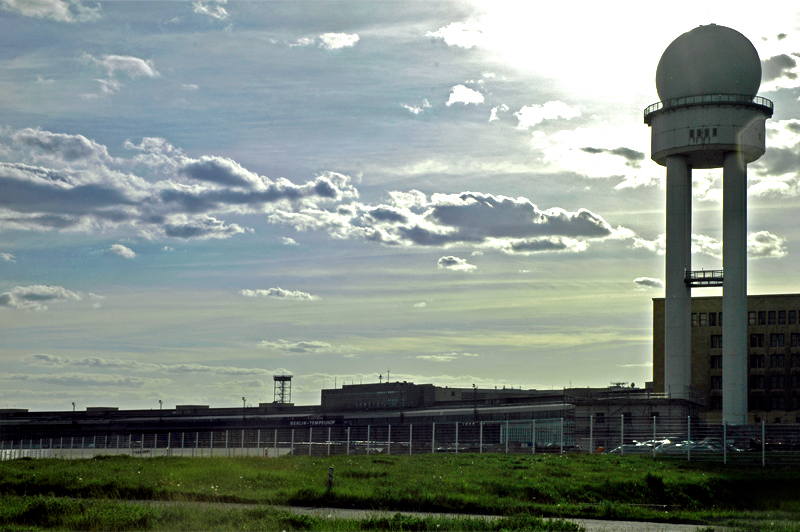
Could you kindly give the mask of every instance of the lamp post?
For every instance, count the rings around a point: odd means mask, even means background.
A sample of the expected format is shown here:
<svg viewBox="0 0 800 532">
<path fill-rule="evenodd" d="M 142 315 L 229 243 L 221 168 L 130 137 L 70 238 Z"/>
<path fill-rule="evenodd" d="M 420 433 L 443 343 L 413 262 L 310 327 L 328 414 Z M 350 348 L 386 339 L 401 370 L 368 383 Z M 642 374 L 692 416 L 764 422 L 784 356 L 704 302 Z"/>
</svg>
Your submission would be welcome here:
<svg viewBox="0 0 800 532">
<path fill-rule="evenodd" d="M 73 412 L 75 412 L 76 405 L 75 402 L 72 402 Z"/>
<path fill-rule="evenodd" d="M 162 400 L 159 399 L 158 401 L 159 403 L 159 410 L 162 410 L 163 405 Z"/>
</svg>

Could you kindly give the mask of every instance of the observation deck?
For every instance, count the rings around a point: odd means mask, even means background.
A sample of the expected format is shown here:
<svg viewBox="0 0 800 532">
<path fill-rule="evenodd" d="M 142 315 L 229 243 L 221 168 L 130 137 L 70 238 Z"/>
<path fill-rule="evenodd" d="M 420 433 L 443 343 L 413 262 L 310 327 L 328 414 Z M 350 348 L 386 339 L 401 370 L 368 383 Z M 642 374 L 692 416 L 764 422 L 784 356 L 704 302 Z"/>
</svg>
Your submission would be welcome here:
<svg viewBox="0 0 800 532">
<path fill-rule="evenodd" d="M 710 95 L 705 95 L 674 98 L 661 102 L 655 103 L 647 107 L 644 111 L 644 122 L 650 126 L 653 116 L 663 111 L 672 110 L 699 105 L 733 104 L 759 108 L 763 112 L 769 117 L 773 115 L 774 105 L 772 101 L 763 97 L 737 94 L 714 94 Z"/>
<path fill-rule="evenodd" d="M 689 287 L 722 287 L 724 278 L 723 274 L 723 270 L 703 270 L 699 271 L 686 271 L 684 282 Z"/>
</svg>

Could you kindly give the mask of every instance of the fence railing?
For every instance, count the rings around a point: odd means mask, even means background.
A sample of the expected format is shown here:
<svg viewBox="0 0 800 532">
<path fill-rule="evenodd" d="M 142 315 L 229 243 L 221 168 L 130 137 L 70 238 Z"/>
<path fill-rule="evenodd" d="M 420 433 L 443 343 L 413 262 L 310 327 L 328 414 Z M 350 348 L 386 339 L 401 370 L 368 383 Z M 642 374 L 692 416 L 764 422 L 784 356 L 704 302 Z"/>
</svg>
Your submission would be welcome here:
<svg viewBox="0 0 800 532">
<path fill-rule="evenodd" d="M 0 460 L 24 458 L 51 458 L 70 459 L 91 458 L 98 455 L 127 455 L 135 457 L 178 456 L 199 458 L 253 456 L 272 458 L 285 455 L 318 456 L 369 454 L 411 455 L 433 453 L 578 453 L 638 455 L 684 459 L 688 461 L 711 461 L 727 464 L 752 464 L 759 465 L 800 463 L 800 425 L 763 425 L 736 426 L 724 424 L 713 425 L 694 418 L 675 418 L 622 415 L 616 416 L 595 415 L 569 418 L 412 424 L 251 429 L 196 432 L 159 432 L 81 436 L 57 436 L 0 441 Z"/>
</svg>

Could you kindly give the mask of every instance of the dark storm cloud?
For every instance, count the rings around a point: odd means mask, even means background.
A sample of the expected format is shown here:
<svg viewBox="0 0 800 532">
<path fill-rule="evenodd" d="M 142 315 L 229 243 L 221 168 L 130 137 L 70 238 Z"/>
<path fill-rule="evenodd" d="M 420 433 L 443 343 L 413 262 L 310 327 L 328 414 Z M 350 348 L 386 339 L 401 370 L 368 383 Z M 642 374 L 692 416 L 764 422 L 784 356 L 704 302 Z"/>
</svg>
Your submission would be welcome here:
<svg viewBox="0 0 800 532">
<path fill-rule="evenodd" d="M 622 157 L 627 160 L 626 165 L 634 168 L 638 168 L 641 161 L 645 159 L 645 154 L 635 150 L 623 147 L 612 149 L 607 149 L 588 147 L 582 147 L 581 151 L 591 154 L 608 154 Z"/>
<path fill-rule="evenodd" d="M 180 173 L 197 180 L 237 187 L 253 188 L 258 182 L 258 177 L 231 160 L 226 158 L 203 156 L 200 160 L 189 163 L 179 170 Z"/>
<path fill-rule="evenodd" d="M 762 81 L 765 82 L 784 77 L 791 79 L 797 79 L 798 75 L 790 70 L 797 66 L 797 62 L 791 57 L 785 54 L 781 54 L 762 61 Z"/>
</svg>

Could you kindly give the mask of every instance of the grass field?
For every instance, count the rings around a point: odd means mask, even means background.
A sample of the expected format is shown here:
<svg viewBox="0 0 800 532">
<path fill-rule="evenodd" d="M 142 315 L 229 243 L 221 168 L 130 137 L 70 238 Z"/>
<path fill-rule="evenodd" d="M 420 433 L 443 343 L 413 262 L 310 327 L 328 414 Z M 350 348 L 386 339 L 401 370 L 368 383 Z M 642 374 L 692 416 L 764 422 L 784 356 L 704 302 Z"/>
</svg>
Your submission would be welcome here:
<svg viewBox="0 0 800 532">
<path fill-rule="evenodd" d="M 48 529 L 171 530 L 578 530 L 572 523 L 540 521 L 540 517 L 576 517 L 736 525 L 745 530 L 787 532 L 800 530 L 800 472 L 793 468 L 735 468 L 632 456 L 549 455 L 545 456 L 442 454 L 414 456 L 361 456 L 206 459 L 103 457 L 87 460 L 20 460 L 0 462 L 0 528 L 7 530 Z M 402 511 L 444 512 L 506 516 L 501 520 L 394 517 L 361 521 L 330 521 L 308 516 L 298 516 L 260 505 L 296 505 Z M 254 503 L 252 509 L 227 509 L 202 505 L 146 506 L 127 504 L 132 500 L 144 500 Z M 334 489 L 327 490 L 328 467 L 335 467 Z"/>
</svg>

